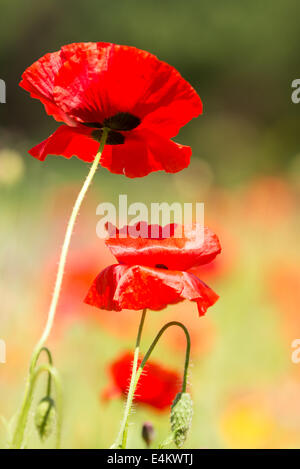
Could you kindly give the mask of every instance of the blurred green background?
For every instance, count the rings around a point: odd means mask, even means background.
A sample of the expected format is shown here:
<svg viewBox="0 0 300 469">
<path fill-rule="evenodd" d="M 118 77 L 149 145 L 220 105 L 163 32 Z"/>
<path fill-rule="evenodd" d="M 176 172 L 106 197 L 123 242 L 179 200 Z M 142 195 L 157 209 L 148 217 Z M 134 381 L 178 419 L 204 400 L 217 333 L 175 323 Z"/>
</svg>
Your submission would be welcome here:
<svg viewBox="0 0 300 469">
<path fill-rule="evenodd" d="M 100 170 L 81 211 L 66 272 L 65 289 L 51 343 L 56 363 L 62 374 L 64 386 L 65 414 L 62 447 L 79 448 L 108 448 L 116 435 L 123 407 L 119 399 L 105 405 L 98 396 L 108 381 L 106 367 L 121 351 L 132 348 L 139 317 L 137 313 L 103 313 L 82 304 L 82 299 L 91 281 L 100 270 L 113 261 L 96 235 L 96 206 L 103 201 L 117 202 L 119 194 L 128 194 L 129 202 L 204 202 L 206 222 L 220 235 L 223 253 L 215 264 L 203 271 L 203 277 L 220 295 L 220 301 L 200 320 L 193 305 L 186 304 L 148 315 L 145 337 L 147 346 L 160 324 L 177 315 L 192 331 L 192 353 L 191 390 L 195 403 L 195 417 L 187 447 L 300 447 L 299 365 L 291 363 L 291 341 L 300 335 L 299 201 L 300 145 L 299 119 L 300 107 L 291 102 L 291 81 L 299 77 L 300 63 L 299 1 L 293 0 L 263 0 L 259 2 L 175 0 L 152 1 L 115 0 L 109 3 L 101 0 L 73 1 L 1 0 L 0 57 L 0 76 L 7 84 L 7 104 L 0 104 L 0 337 L 7 342 L 7 364 L 0 364 L 0 413 L 9 419 L 20 400 L 30 353 L 42 327 L 54 282 L 56 265 L 68 215 L 81 183 L 87 172 L 87 165 L 75 158 L 71 160 L 49 156 L 43 164 L 29 156 L 26 151 L 55 130 L 58 124 L 46 114 L 40 104 L 17 86 L 24 69 L 41 56 L 71 42 L 104 41 L 130 45 L 147 50 L 173 65 L 197 90 L 204 103 L 204 115 L 183 128 L 176 140 L 193 147 L 191 167 L 176 175 L 152 174 L 142 179 L 131 180 Z M 169 417 L 137 404 L 130 433 L 130 447 L 143 447 L 140 432 L 142 423 L 148 419 L 155 424 L 158 442 L 167 435 Z M 179 336 L 162 342 L 154 357 L 175 369 L 181 370 L 184 350 Z M 28 446 L 40 447 L 33 429 Z M 5 446 L 5 427 L 0 427 L 1 446 Z"/>
</svg>

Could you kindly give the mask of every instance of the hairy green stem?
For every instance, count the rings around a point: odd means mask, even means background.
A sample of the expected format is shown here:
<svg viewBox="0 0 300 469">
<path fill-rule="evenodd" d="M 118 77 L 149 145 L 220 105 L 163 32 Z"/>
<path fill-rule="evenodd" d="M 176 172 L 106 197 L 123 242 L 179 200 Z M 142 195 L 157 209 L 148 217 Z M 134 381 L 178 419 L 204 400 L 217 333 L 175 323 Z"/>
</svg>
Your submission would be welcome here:
<svg viewBox="0 0 300 469">
<path fill-rule="evenodd" d="M 72 210 L 70 218 L 68 223 L 60 257 L 56 280 L 53 294 L 49 310 L 45 327 L 39 340 L 34 349 L 31 359 L 29 369 L 29 373 L 27 378 L 23 400 L 18 416 L 16 427 L 13 438 L 13 445 L 16 449 L 22 446 L 23 439 L 29 412 L 32 400 L 33 390 L 32 382 L 34 381 L 35 369 L 39 356 L 51 332 L 54 320 L 61 289 L 64 272 L 67 256 L 74 227 L 81 205 L 98 167 L 99 163 L 108 135 L 108 129 L 104 128 L 98 152 L 92 164 L 87 177 L 78 195 Z"/>
<path fill-rule="evenodd" d="M 53 361 L 52 356 L 50 350 L 46 347 L 42 347 L 37 358 L 38 359 L 40 355 L 43 351 L 47 354 L 48 361 L 51 366 L 53 365 Z M 45 395 L 50 396 L 51 394 L 52 375 L 53 374 L 49 373 L 48 373 L 47 390 L 47 394 Z"/>
<path fill-rule="evenodd" d="M 187 380 L 188 369 L 190 357 L 190 351 L 191 345 L 190 336 L 188 331 L 186 327 L 181 323 L 176 321 L 172 321 L 164 325 L 158 333 L 150 346 L 143 359 L 138 369 L 136 376 L 136 381 L 135 386 L 136 386 L 145 365 L 157 343 L 162 335 L 169 327 L 173 326 L 177 326 L 181 328 L 184 332 L 186 337 L 186 351 L 184 369 L 183 379 L 182 386 L 182 392 L 186 392 Z"/>
<path fill-rule="evenodd" d="M 190 356 L 191 341 L 189 333 L 187 329 L 182 323 L 175 321 L 170 322 L 164 325 L 158 333 L 146 353 L 139 367 L 137 368 L 138 359 L 141 334 L 144 322 L 146 310 L 144 310 L 141 320 L 138 333 L 136 344 L 134 359 L 132 372 L 129 391 L 128 393 L 124 416 L 123 418 L 118 436 L 111 448 L 115 448 L 126 449 L 128 426 L 128 421 L 136 388 L 137 385 L 144 367 L 152 352 L 160 338 L 167 329 L 172 326 L 180 327 L 184 331 L 186 338 L 186 349 L 183 378 L 182 387 L 182 393 L 186 392 L 188 371 Z"/>
<path fill-rule="evenodd" d="M 101 156 L 107 139 L 108 129 L 103 129 L 103 132 L 98 152 L 94 160 L 87 177 L 79 193 L 72 210 L 70 218 L 68 223 L 60 257 L 56 280 L 46 324 L 44 330 L 40 339 L 36 346 L 31 363 L 31 367 L 34 367 L 41 348 L 47 340 L 50 334 L 55 316 L 57 305 L 59 299 L 66 261 L 72 235 L 74 227 L 81 205 L 98 167 Z"/>
<path fill-rule="evenodd" d="M 123 418 L 121 424 L 118 436 L 115 442 L 111 448 L 118 448 L 125 449 L 127 442 L 128 426 L 128 422 L 131 411 L 132 404 L 134 396 L 136 376 L 139 354 L 141 337 L 145 319 L 146 313 L 146 309 L 144 309 L 142 313 L 137 336 L 132 369 L 131 379 Z"/>
</svg>

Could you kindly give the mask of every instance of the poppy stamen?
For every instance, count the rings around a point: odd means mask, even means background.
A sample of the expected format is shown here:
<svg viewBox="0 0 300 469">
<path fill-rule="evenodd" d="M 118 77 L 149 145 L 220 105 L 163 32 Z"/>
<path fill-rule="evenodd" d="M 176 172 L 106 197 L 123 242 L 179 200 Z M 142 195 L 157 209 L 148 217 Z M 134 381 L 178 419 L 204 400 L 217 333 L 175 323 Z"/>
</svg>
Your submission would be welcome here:
<svg viewBox="0 0 300 469">
<path fill-rule="evenodd" d="M 129 131 L 134 129 L 140 124 L 141 120 L 137 117 L 129 113 L 125 112 L 120 112 L 111 117 L 104 119 L 103 123 L 92 122 L 84 123 L 85 126 L 94 128 L 98 130 L 92 131 L 92 136 L 95 140 L 100 141 L 103 133 L 103 128 L 108 128 L 109 131 L 106 143 L 110 145 L 116 145 L 123 144 L 125 140 L 125 136 L 119 132 L 122 131 Z"/>
<path fill-rule="evenodd" d="M 124 144 L 125 138 L 120 132 L 109 130 L 108 135 L 106 142 L 109 145 L 115 145 Z M 102 137 L 103 132 L 103 128 L 98 130 L 94 130 L 91 135 L 96 140 L 100 142 Z"/>
<path fill-rule="evenodd" d="M 168 270 L 168 267 L 164 264 L 156 264 L 155 266 L 156 268 Z"/>
<path fill-rule="evenodd" d="M 103 126 L 107 127 L 110 129 L 120 131 L 127 131 L 135 129 L 141 122 L 140 118 L 135 116 L 134 115 L 127 112 L 120 112 L 116 114 L 115 115 L 108 118 L 104 119 L 103 124 Z"/>
</svg>

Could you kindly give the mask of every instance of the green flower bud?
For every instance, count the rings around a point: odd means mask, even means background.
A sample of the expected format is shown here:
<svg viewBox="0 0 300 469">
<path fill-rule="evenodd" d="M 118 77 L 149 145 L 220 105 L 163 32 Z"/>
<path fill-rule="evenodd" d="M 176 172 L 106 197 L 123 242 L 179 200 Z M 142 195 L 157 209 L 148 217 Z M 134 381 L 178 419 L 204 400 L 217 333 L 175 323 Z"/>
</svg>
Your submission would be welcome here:
<svg viewBox="0 0 300 469">
<path fill-rule="evenodd" d="M 193 413 L 193 403 L 190 394 L 181 392 L 176 395 L 171 408 L 171 427 L 173 434 L 173 438 L 175 445 L 179 448 L 181 448 L 186 440 L 188 432 L 191 426 Z"/>
<path fill-rule="evenodd" d="M 46 440 L 50 435 L 54 427 L 56 418 L 55 403 L 53 399 L 49 396 L 42 399 L 39 403 L 36 410 L 35 417 L 35 425 L 42 441 Z"/>
</svg>

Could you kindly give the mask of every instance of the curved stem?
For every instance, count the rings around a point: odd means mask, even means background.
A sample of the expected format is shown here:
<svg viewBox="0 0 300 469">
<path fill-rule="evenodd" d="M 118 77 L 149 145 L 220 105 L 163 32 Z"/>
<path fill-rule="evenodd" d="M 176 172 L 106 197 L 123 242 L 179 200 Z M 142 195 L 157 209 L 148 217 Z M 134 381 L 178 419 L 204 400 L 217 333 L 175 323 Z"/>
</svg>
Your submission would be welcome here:
<svg viewBox="0 0 300 469">
<path fill-rule="evenodd" d="M 135 387 L 136 375 L 139 355 L 140 343 L 141 337 L 145 319 L 146 313 L 146 309 L 144 309 L 142 313 L 137 336 L 133 362 L 131 379 L 128 394 L 123 418 L 121 424 L 118 436 L 115 442 L 112 446 L 112 448 L 120 448 L 124 449 L 126 448 L 128 428 L 128 420 L 130 415 L 132 403 L 134 395 Z"/>
<path fill-rule="evenodd" d="M 42 347 L 37 357 L 37 361 L 42 352 L 44 351 L 47 355 L 48 361 L 51 366 L 53 365 L 53 361 L 51 352 L 50 351 L 47 347 Z M 51 373 L 48 373 L 47 392 L 47 394 L 45 395 L 49 396 L 51 395 L 51 391 L 52 377 Z"/>
<path fill-rule="evenodd" d="M 29 397 L 26 403 L 26 410 L 29 411 L 30 405 L 32 400 L 34 389 L 37 379 L 42 372 L 46 372 L 53 377 L 55 384 L 56 388 L 57 406 L 57 419 L 56 448 L 58 449 L 60 445 L 61 425 L 62 400 L 61 395 L 61 386 L 59 377 L 56 369 L 50 364 L 41 364 L 35 371 L 30 382 L 30 386 L 28 391 Z M 26 424 L 24 420 L 22 422 L 22 426 L 17 427 L 11 446 L 12 449 L 23 449 L 23 436 Z"/>
<path fill-rule="evenodd" d="M 34 376 L 34 372 L 37 361 L 46 341 L 50 334 L 54 321 L 57 305 L 59 299 L 66 261 L 72 235 L 74 227 L 81 205 L 98 167 L 101 156 L 107 139 L 108 129 L 104 128 L 103 131 L 98 152 L 91 166 L 87 177 L 78 195 L 72 210 L 68 224 L 61 252 L 57 274 L 54 290 L 51 302 L 45 327 L 39 340 L 35 347 L 31 358 L 28 377 L 27 378 L 24 396 L 16 427 L 13 438 L 14 447 L 21 447 L 26 426 L 28 414 L 32 399 L 32 381 Z"/>
<path fill-rule="evenodd" d="M 186 338 L 187 343 L 186 348 L 185 362 L 184 367 L 184 371 L 182 387 L 182 392 L 186 392 L 187 377 L 190 355 L 190 349 L 191 345 L 190 336 L 188 331 L 186 327 L 181 323 L 176 321 L 172 321 L 164 325 L 158 333 L 150 346 L 141 363 L 137 372 L 136 377 L 136 381 L 135 386 L 136 386 L 144 367 L 152 352 L 158 341 L 162 335 L 165 331 L 167 329 L 172 326 L 178 326 L 184 331 Z"/>
<path fill-rule="evenodd" d="M 55 384 L 56 396 L 55 404 L 56 410 L 56 449 L 60 448 L 61 429 L 62 425 L 62 390 L 60 378 L 58 373 L 56 369 L 50 364 L 43 364 L 38 367 L 35 371 L 34 378 L 33 387 L 39 375 L 43 372 L 48 372 L 48 376 L 52 376 L 50 377 L 53 378 Z"/>
<path fill-rule="evenodd" d="M 129 391 L 128 394 L 125 411 L 118 436 L 116 441 L 111 448 L 119 448 L 124 449 L 126 448 L 128 428 L 128 419 L 130 414 L 132 403 L 136 388 L 138 382 L 144 367 L 158 341 L 164 332 L 171 326 L 178 326 L 184 331 L 187 343 L 186 347 L 186 351 L 184 369 L 182 388 L 182 392 L 186 392 L 187 378 L 190 355 L 191 342 L 189 333 L 186 327 L 182 323 L 175 321 L 169 322 L 162 327 L 153 341 L 145 355 L 139 367 L 137 368 L 140 341 L 146 310 L 144 310 L 141 320 L 138 333 L 134 358 L 133 367 Z"/>
</svg>

